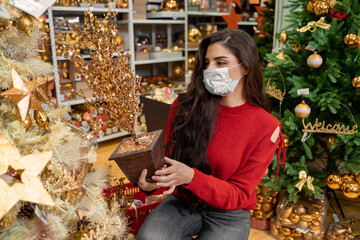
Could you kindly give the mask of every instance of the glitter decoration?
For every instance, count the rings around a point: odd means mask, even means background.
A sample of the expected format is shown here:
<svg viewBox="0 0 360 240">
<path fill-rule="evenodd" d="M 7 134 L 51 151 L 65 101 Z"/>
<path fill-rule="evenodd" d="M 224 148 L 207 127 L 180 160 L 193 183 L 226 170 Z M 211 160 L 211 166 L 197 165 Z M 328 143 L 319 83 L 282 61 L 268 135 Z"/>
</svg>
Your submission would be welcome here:
<svg viewBox="0 0 360 240">
<path fill-rule="evenodd" d="M 84 23 L 83 30 L 75 29 L 81 37 L 80 41 L 89 51 L 91 58 L 91 64 L 83 59 L 71 46 L 67 46 L 65 56 L 75 63 L 79 64 L 82 77 L 87 83 L 87 88 L 93 90 L 93 98 L 89 100 L 80 92 L 74 91 L 84 98 L 86 107 L 91 111 L 95 111 L 103 114 L 109 117 L 108 123 L 120 128 L 128 132 L 136 139 L 135 130 L 135 124 L 137 117 L 141 115 L 142 106 L 139 105 L 140 85 L 141 78 L 132 72 L 129 63 L 129 54 L 121 49 L 121 43 L 117 42 L 118 32 L 117 26 L 113 23 L 117 13 L 112 13 L 110 9 L 103 19 L 93 15 L 91 5 L 89 5 L 89 10 L 84 13 Z M 97 126 L 93 126 L 96 132 L 100 131 L 102 124 L 97 123 Z M 118 57 L 113 57 L 115 53 Z"/>
</svg>

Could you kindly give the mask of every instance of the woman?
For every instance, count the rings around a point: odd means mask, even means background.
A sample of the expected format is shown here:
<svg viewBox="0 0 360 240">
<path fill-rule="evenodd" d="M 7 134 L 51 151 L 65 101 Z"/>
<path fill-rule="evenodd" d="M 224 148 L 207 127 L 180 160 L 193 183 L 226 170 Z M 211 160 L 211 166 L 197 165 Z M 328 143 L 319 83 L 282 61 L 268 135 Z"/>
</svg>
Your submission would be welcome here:
<svg viewBox="0 0 360 240">
<path fill-rule="evenodd" d="M 149 215 L 137 235 L 137 239 L 171 240 L 178 239 L 191 239 L 196 234 L 198 239 L 206 240 L 217 239 L 247 239 L 250 231 L 250 215 L 248 210 L 255 208 L 257 204 L 255 188 L 263 176 L 278 146 L 283 150 L 283 142 L 279 121 L 264 109 L 266 104 L 263 88 L 263 78 L 258 59 L 257 48 L 252 38 L 246 32 L 239 30 L 223 30 L 204 38 L 200 44 L 195 63 L 195 68 L 187 92 L 180 94 L 171 107 L 166 134 L 166 156 L 166 167 L 155 172 L 153 177 L 154 183 L 146 182 L 145 178 L 147 171 L 143 171 L 138 184 L 142 190 L 149 191 L 161 187 L 168 187 L 167 193 L 172 193 Z"/>
</svg>

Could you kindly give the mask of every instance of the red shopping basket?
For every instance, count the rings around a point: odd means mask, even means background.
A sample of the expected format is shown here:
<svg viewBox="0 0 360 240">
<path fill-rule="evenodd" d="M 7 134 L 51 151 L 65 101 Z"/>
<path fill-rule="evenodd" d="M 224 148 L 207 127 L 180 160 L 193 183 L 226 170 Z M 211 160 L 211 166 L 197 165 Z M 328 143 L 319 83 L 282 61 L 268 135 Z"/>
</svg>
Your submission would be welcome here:
<svg viewBox="0 0 360 240">
<path fill-rule="evenodd" d="M 128 226 L 130 230 L 130 232 L 136 236 L 141 226 L 145 220 L 148 215 L 162 202 L 160 201 L 141 206 L 136 207 L 136 211 L 135 208 L 130 208 L 125 214 L 128 220 Z M 145 193 L 141 191 L 140 191 L 139 187 L 135 186 L 134 185 L 130 183 L 126 183 L 125 195 L 130 195 L 134 194 L 134 199 L 141 200 L 144 204 L 146 196 L 157 195 L 161 194 L 163 193 L 164 189 L 158 189 L 152 193 L 150 194 Z"/>
</svg>

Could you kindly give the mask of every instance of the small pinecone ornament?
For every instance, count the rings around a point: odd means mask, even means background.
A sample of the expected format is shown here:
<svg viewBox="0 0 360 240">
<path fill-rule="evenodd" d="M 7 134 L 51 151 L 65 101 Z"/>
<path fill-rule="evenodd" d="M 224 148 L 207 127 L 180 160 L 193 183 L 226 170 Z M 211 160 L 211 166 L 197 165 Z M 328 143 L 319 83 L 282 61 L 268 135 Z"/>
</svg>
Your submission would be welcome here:
<svg viewBox="0 0 360 240">
<path fill-rule="evenodd" d="M 17 215 L 18 218 L 21 219 L 31 219 L 34 215 L 35 208 L 35 204 L 34 203 L 26 202 L 20 209 L 20 210 Z"/>
</svg>

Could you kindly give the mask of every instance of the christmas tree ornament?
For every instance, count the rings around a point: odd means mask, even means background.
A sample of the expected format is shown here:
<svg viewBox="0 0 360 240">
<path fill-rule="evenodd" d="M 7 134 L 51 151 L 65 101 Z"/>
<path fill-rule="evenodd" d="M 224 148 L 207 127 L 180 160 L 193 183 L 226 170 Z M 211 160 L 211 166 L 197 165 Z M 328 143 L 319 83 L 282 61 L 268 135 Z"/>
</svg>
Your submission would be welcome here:
<svg viewBox="0 0 360 240">
<path fill-rule="evenodd" d="M 161 10 L 164 11 L 179 11 L 179 9 L 178 4 L 176 0 L 163 0 L 163 2 L 161 4 Z"/>
<path fill-rule="evenodd" d="M 29 114 L 27 114 L 26 117 L 25 121 L 22 123 L 24 123 L 24 127 L 26 131 L 32 126 L 32 122 L 31 118 Z"/>
<path fill-rule="evenodd" d="M 311 222 L 310 222 L 309 226 L 312 230 L 316 231 L 320 230 L 321 226 L 321 225 L 320 221 L 313 221 Z"/>
<path fill-rule="evenodd" d="M 23 15 L 17 20 L 17 24 L 19 28 L 20 29 L 25 32 L 28 36 L 31 36 L 33 24 L 32 20 L 27 14 L 23 13 Z"/>
<path fill-rule="evenodd" d="M 47 115 L 44 111 L 36 111 L 36 109 L 34 112 L 34 116 L 35 120 L 39 127 L 43 127 L 45 130 L 46 132 L 49 128 L 48 127 L 49 123 L 49 119 Z"/>
<path fill-rule="evenodd" d="M 358 90 L 360 89 L 360 76 L 358 76 L 352 79 L 352 86 Z"/>
<path fill-rule="evenodd" d="M 314 3 L 314 13 L 318 16 L 324 15 L 329 13 L 330 9 L 330 8 L 329 4 L 326 1 L 320 0 Z"/>
<path fill-rule="evenodd" d="M 184 69 L 181 67 L 183 66 L 177 65 L 173 68 L 173 76 L 176 77 L 180 77 L 184 75 Z"/>
<path fill-rule="evenodd" d="M 298 173 L 298 176 L 300 181 L 294 186 L 297 188 L 298 188 L 300 192 L 305 183 L 307 184 L 307 188 L 311 191 L 315 192 L 315 189 L 312 183 L 314 180 L 314 178 L 310 176 L 307 176 L 307 175 L 306 171 L 302 170 Z"/>
<path fill-rule="evenodd" d="M 327 178 L 327 186 L 332 189 L 334 190 L 339 189 L 340 189 L 343 183 L 342 177 L 338 174 L 336 173 L 332 173 L 334 174 L 330 174 Z"/>
<path fill-rule="evenodd" d="M 331 149 L 331 148 L 333 145 L 336 139 L 336 137 L 334 136 L 329 136 L 328 138 L 327 136 L 326 142 L 327 148 L 330 149 Z"/>
<path fill-rule="evenodd" d="M 298 214 L 294 213 L 293 212 L 290 216 L 290 221 L 295 224 L 299 222 L 300 218 L 300 216 Z"/>
<path fill-rule="evenodd" d="M 243 15 L 244 14 L 236 14 L 235 9 L 236 8 L 232 6 L 230 12 L 230 14 L 226 15 L 222 15 L 222 17 L 227 24 L 227 29 L 238 29 L 238 22 L 242 19 Z"/>
<path fill-rule="evenodd" d="M 201 39 L 201 34 L 199 30 L 194 25 L 190 25 L 188 29 L 188 40 L 191 42 L 199 42 Z"/>
<path fill-rule="evenodd" d="M 346 182 L 345 182 L 342 187 L 343 193 L 346 197 L 351 198 L 356 198 L 360 196 L 360 190 L 359 183 L 353 180 L 351 180 Z"/>
<path fill-rule="evenodd" d="M 356 34 L 350 33 L 351 34 L 347 34 L 344 38 L 344 43 L 350 48 L 356 48 L 357 46 L 357 44 L 359 40 L 358 36 Z"/>
<path fill-rule="evenodd" d="M 315 12 L 314 11 L 314 1 L 308 1 L 307 7 L 307 11 L 311 13 Z"/>
<path fill-rule="evenodd" d="M 290 146 L 290 139 L 285 133 L 284 135 L 284 145 L 286 148 Z"/>
<path fill-rule="evenodd" d="M 331 26 L 330 24 L 324 23 L 325 17 L 321 17 L 318 21 L 312 21 L 308 22 L 306 26 L 300 27 L 302 28 L 297 29 L 298 32 L 305 32 L 307 31 L 314 32 L 317 28 L 318 27 L 328 30 L 330 30 Z"/>
<path fill-rule="evenodd" d="M 285 236 L 290 236 L 292 231 L 291 230 L 291 229 L 287 227 L 283 227 L 282 226 L 281 231 Z"/>
<path fill-rule="evenodd" d="M 314 53 L 310 55 L 307 59 L 307 63 L 309 67 L 314 68 L 318 68 L 322 65 L 323 61 L 322 57 L 318 54 L 316 53 Z"/>
<path fill-rule="evenodd" d="M 280 40 L 282 44 L 285 44 L 287 40 L 287 34 L 285 30 L 284 29 L 280 35 Z"/>
<path fill-rule="evenodd" d="M 337 0 L 326 0 L 326 1 L 328 4 L 330 8 L 330 9 L 334 8 L 335 4 L 336 6 Z"/>
<path fill-rule="evenodd" d="M 24 170 L 21 175 L 21 183 L 16 183 L 10 186 L 2 180 L 0 180 L 0 191 L 2 194 L 0 200 L 0 220 L 19 200 L 26 201 L 46 205 L 53 206 L 55 205 L 51 197 L 45 189 L 39 177 L 38 176 L 42 170 L 46 165 L 52 156 L 52 152 L 50 151 L 22 156 L 20 154 L 1 134 L 0 137 L 0 160 L 0 175 L 7 172 L 9 167 L 10 166 L 17 170 Z"/>
<path fill-rule="evenodd" d="M 301 101 L 303 102 L 299 104 L 295 107 L 295 114 L 299 117 L 303 119 L 304 119 L 310 115 L 311 111 L 310 106 L 305 103 L 305 101 Z"/>
</svg>

